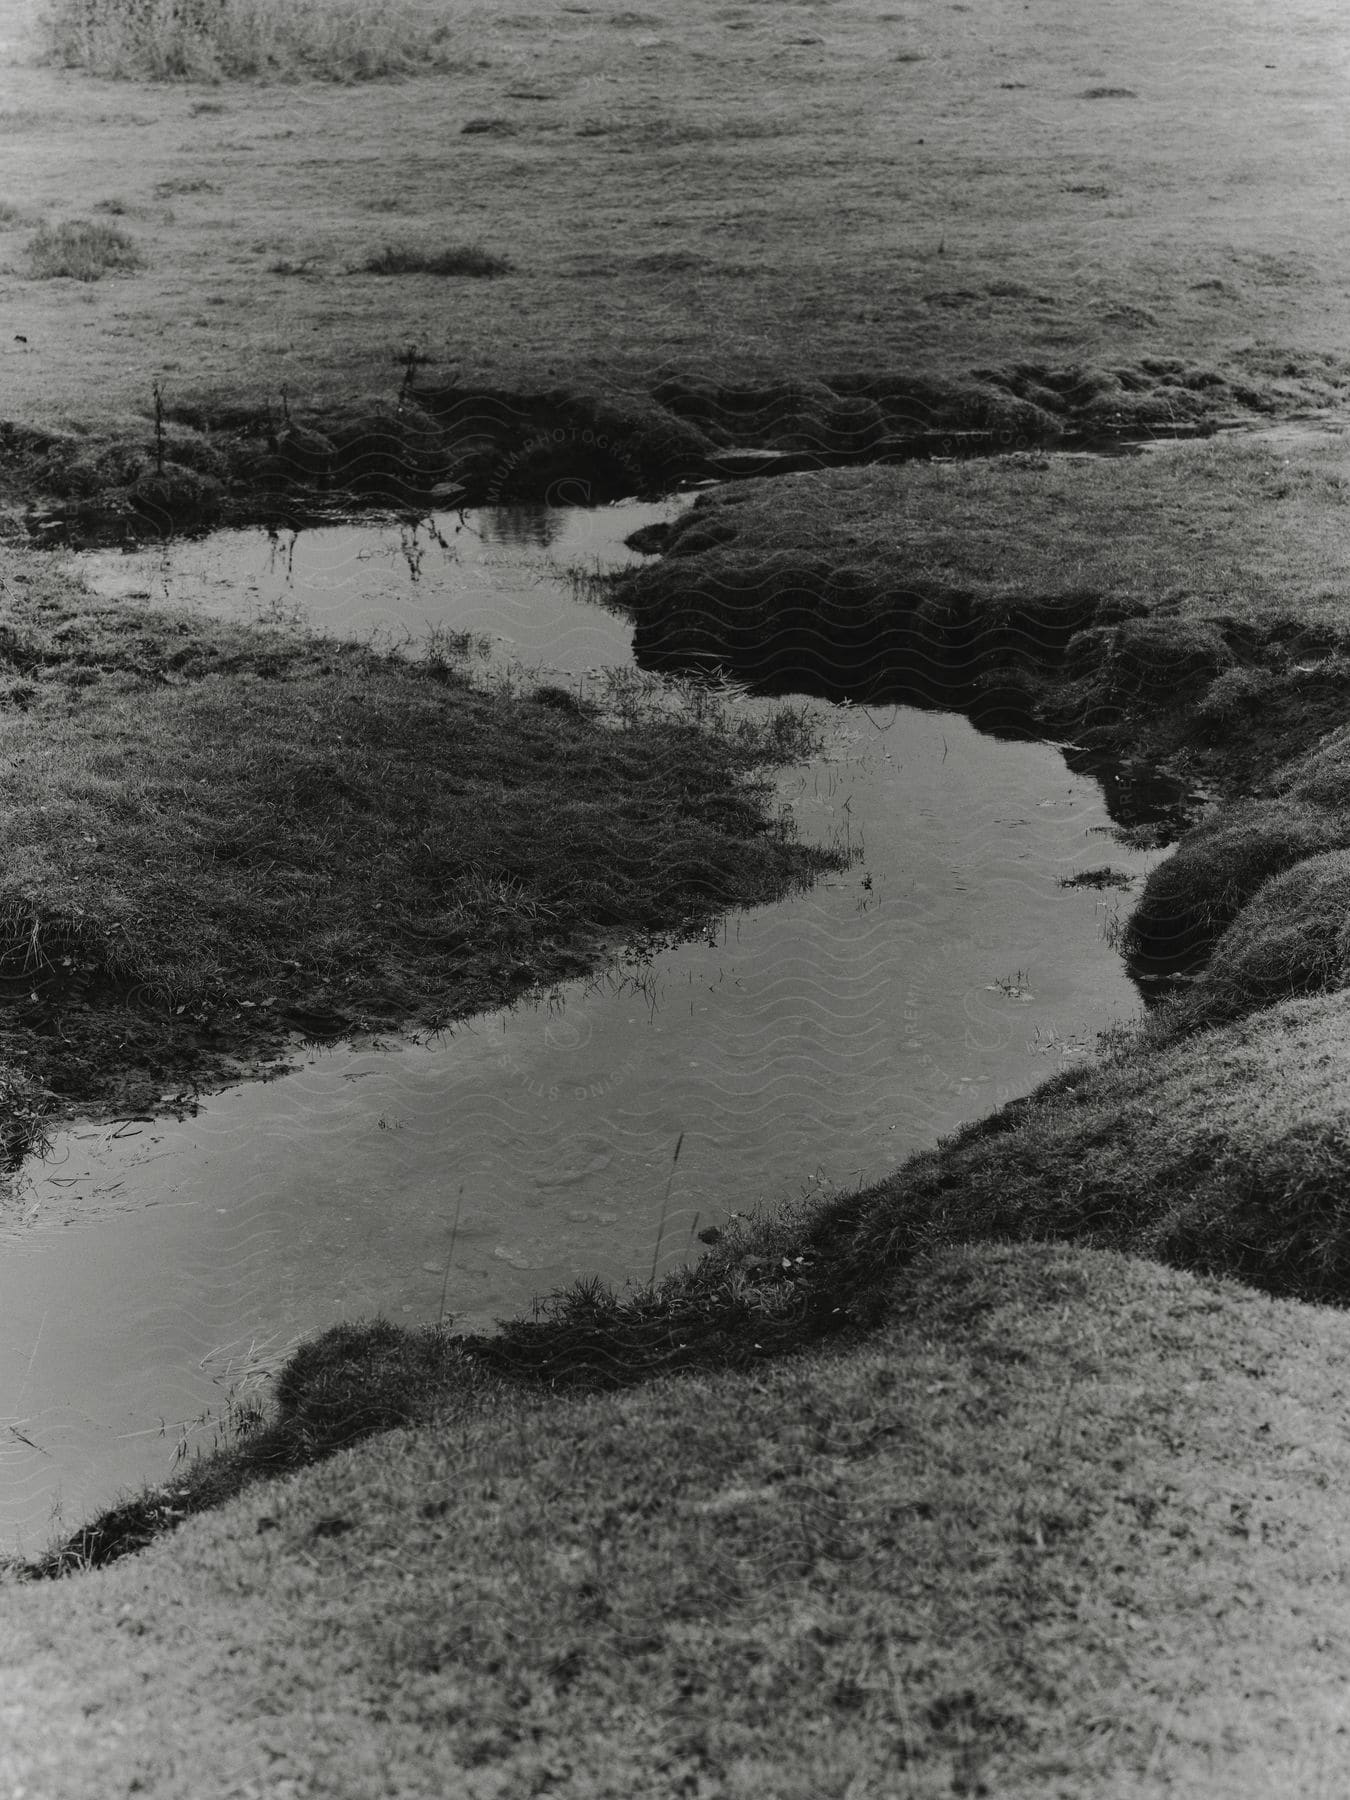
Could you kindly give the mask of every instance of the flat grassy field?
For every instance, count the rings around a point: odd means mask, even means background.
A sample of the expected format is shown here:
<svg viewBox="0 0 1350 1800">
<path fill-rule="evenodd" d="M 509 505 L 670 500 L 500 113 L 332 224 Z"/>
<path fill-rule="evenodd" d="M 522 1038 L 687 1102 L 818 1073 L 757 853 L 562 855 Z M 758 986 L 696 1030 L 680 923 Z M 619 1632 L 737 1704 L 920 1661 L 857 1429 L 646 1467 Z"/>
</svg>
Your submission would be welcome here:
<svg viewBox="0 0 1350 1800">
<path fill-rule="evenodd" d="M 1155 352 L 1266 373 L 1342 371 L 1350 338 L 1350 207 L 1341 173 L 1341 110 L 1348 56 L 1337 9 L 1325 0 L 1118 6 L 1067 0 L 987 0 L 978 7 L 843 0 L 835 4 L 646 0 L 636 9 L 503 3 L 449 8 L 439 74 L 390 82 L 134 83 L 12 62 L 0 72 L 0 137 L 11 178 L 0 214 L 0 347 L 5 417 L 92 422 L 146 409 L 157 377 L 171 399 L 335 401 L 395 389 L 407 345 L 430 357 L 429 375 L 511 385 L 634 386 L 675 370 L 735 384 L 848 370 L 956 372 L 1003 364 L 1116 365 Z M 94 281 L 38 278 L 28 257 L 36 233 L 80 220 L 115 225 L 139 251 L 144 266 Z M 431 255 L 468 243 L 511 262 L 500 278 L 364 272 L 366 261 L 393 244 Z"/>
<path fill-rule="evenodd" d="M 0 1786 L 63 1800 L 281 1795 L 810 1798 L 1336 1795 L 1348 1623 L 1340 1567 L 1346 1357 L 1350 780 L 1344 714 L 1350 197 L 1342 172 L 1349 32 L 1331 4 L 701 0 L 412 8 L 403 40 L 362 0 L 336 49 L 298 0 L 227 0 L 232 41 L 178 40 L 159 0 L 149 37 L 118 35 L 118 0 L 57 6 L 100 32 L 10 39 L 1 69 L 0 495 L 17 536 L 22 509 L 148 487 L 157 384 L 182 497 L 228 481 L 259 438 L 322 471 L 386 433 L 395 468 L 458 479 L 462 409 L 618 421 L 640 477 L 740 445 L 856 453 L 910 423 L 971 421 L 1023 447 L 1000 461 L 813 470 L 714 492 L 619 591 L 648 647 L 724 651 L 739 630 L 877 628 L 922 650 L 962 705 L 1000 707 L 1093 753 L 1165 763 L 1193 793 L 1194 828 L 1136 905 L 1129 946 L 1192 955 L 1190 986 L 1098 1056 L 855 1197 L 733 1229 L 698 1267 L 616 1297 L 588 1283 L 489 1341 L 354 1325 L 304 1348 L 280 1378 L 273 1413 L 235 1445 L 0 1581 Z M 345 894 L 343 952 L 391 1009 L 436 970 L 380 967 L 380 903 L 418 917 L 403 828 L 381 835 L 377 719 L 355 789 L 325 739 L 358 684 L 380 697 L 386 739 L 413 715 L 458 730 L 422 674 L 302 649 L 281 669 L 257 639 L 142 640 L 9 543 L 0 545 L 1 723 L 15 752 L 0 788 L 11 885 L 96 910 L 102 970 L 129 980 L 160 964 L 234 979 L 289 903 L 270 867 L 286 706 L 302 701 L 314 730 L 285 766 L 372 848 L 370 880 Z M 732 782 L 727 879 L 804 873 L 755 818 L 744 750 L 679 742 L 707 793 Z M 457 898 L 459 978 L 511 981 L 511 863 Z M 1106 463 L 1050 459 L 1045 435 L 1257 419 L 1267 430 Z M 521 699 L 540 780 L 574 753 L 604 791 L 623 771 L 596 754 L 598 726 Z M 124 896 L 98 848 L 135 849 L 142 963 L 112 956 Z M 231 866 L 227 909 L 175 908 L 205 854 Z M 235 824 L 174 791 L 222 763 Z M 48 1102 L 13 1075 L 9 1115 L 28 1132 Z M 433 887 L 466 819 L 446 807 Z"/>
</svg>

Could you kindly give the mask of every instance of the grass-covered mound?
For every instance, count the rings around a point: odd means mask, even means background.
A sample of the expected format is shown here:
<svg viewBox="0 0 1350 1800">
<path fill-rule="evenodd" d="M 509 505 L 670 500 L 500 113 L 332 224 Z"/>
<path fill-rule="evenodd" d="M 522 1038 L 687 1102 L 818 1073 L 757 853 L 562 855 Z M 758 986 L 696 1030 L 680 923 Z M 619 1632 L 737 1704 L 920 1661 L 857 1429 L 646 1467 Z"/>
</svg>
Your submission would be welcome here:
<svg viewBox="0 0 1350 1800">
<path fill-rule="evenodd" d="M 445 656 L 414 661 L 352 645 L 229 626 L 84 594 L 35 558 L 7 560 L 0 634 L 0 828 L 6 851 L 0 878 L 0 1060 L 16 1089 L 10 1148 L 21 1148 L 45 1105 L 148 1104 L 172 1084 L 220 1073 L 232 1055 L 279 1043 L 292 1029 L 311 1035 L 460 1017 L 587 966 L 606 940 L 687 929 L 731 907 L 777 896 L 838 859 L 794 843 L 751 772 L 760 762 L 802 754 L 810 735 L 800 714 L 742 731 L 636 708 L 624 726 L 559 691 L 481 690 Z"/>
<path fill-rule="evenodd" d="M 1350 995 L 1334 992 L 1267 1008 L 1244 1020 L 1156 1049 L 1148 1037 L 1088 1070 L 1066 1074 L 914 1161 L 856 1202 L 842 1202 L 816 1222 L 813 1237 L 833 1285 L 871 1287 L 871 1272 L 904 1260 L 925 1244 L 993 1238 L 1068 1238 L 1142 1253 L 1198 1271 L 1235 1275 L 1274 1292 L 1344 1303 L 1350 1293 Z"/>
<path fill-rule="evenodd" d="M 1338 990 L 1350 984 L 1350 850 L 1341 848 L 1308 858 L 1266 881 L 1215 945 L 1208 961 L 1167 1022 L 1174 1027 L 1218 1022 L 1256 1011 L 1294 995 Z"/>
<path fill-rule="evenodd" d="M 1240 801 L 1223 808 L 1189 832 L 1172 854 L 1152 871 L 1129 923 L 1130 945 L 1136 955 L 1160 963 L 1194 961 L 1208 952 L 1268 881 L 1304 861 L 1350 844 L 1350 788 L 1335 811 L 1295 797 Z"/>
<path fill-rule="evenodd" d="M 280 1483 L 262 1483 L 138 1557 L 81 1580 L 0 1587 L 7 1730 L 0 1766 L 15 1785 L 76 1800 L 134 1791 L 152 1800 L 204 1800 L 277 1786 L 344 1796 L 551 1793 L 563 1800 L 672 1800 L 693 1794 L 843 1800 L 845 1794 L 1095 1796 L 1110 1800 L 1169 1791 L 1226 1800 L 1334 1791 L 1344 1693 L 1337 1647 L 1348 1630 L 1337 1513 L 1347 1477 L 1342 1401 L 1350 1353 L 1344 1317 L 1116 1256 L 1055 1249 L 948 1251 L 897 1277 L 891 1321 L 866 1342 L 766 1364 L 754 1377 L 696 1375 L 619 1395 L 528 1407 L 454 1379 L 420 1421 Z"/>
<path fill-rule="evenodd" d="M 1339 523 L 1348 481 L 1336 441 L 1299 449 L 1219 440 L 1133 459 L 1089 462 L 1035 457 L 803 473 L 712 492 L 674 524 L 654 564 L 620 578 L 615 595 L 635 615 L 638 655 L 661 665 L 722 664 L 769 684 L 935 701 L 969 708 L 977 718 L 1036 726 L 1126 757 L 1172 758 L 1234 792 L 1270 771 L 1342 714 L 1347 667 L 1340 586 L 1350 573 Z"/>
<path fill-rule="evenodd" d="M 1343 878 L 1344 855 L 1350 843 L 1350 734 L 1340 725 L 1318 738 L 1305 717 L 1302 730 L 1316 741 L 1266 777 L 1260 797 L 1226 806 L 1186 835 L 1174 854 L 1153 871 L 1128 927 L 1134 952 L 1157 961 L 1209 959 L 1185 1005 L 1173 1010 L 1179 1027 L 1233 1017 L 1298 993 L 1343 987 L 1350 973 L 1342 947 L 1350 913 L 1350 895 Z M 1244 724 L 1233 723 L 1233 738 L 1241 745 Z M 1295 740 L 1299 720 L 1281 734 Z"/>
</svg>

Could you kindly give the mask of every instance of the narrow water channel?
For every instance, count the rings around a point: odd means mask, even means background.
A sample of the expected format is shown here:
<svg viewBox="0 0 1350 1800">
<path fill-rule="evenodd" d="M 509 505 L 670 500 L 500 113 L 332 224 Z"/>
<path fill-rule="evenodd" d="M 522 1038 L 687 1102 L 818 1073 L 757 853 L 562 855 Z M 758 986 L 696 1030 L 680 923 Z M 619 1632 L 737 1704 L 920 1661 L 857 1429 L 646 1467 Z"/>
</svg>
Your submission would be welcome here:
<svg viewBox="0 0 1350 1800">
<path fill-rule="evenodd" d="M 1129 897 L 1060 884 L 1105 862 L 1138 880 L 1157 857 L 1113 842 L 1102 792 L 1049 745 L 994 742 L 957 715 L 819 704 L 826 746 L 810 766 L 783 772 L 777 788 L 805 837 L 861 846 L 855 866 L 801 896 L 724 921 L 706 940 L 611 966 L 522 1007 L 469 1021 L 436 1040 L 297 1047 L 288 1072 L 209 1097 L 195 1117 L 74 1128 L 24 1168 L 0 1224 L 0 1546 L 34 1550 L 133 1483 L 169 1476 L 176 1458 L 210 1442 L 228 1398 L 255 1390 L 298 1341 L 336 1320 L 375 1315 L 483 1329 L 584 1272 L 637 1281 L 698 1249 L 696 1233 L 744 1210 L 874 1181 L 910 1155 L 1085 1053 L 1099 1030 L 1139 1009 L 1110 937 L 1111 914 Z M 417 642 L 432 628 L 490 638 L 492 661 L 551 669 L 574 680 L 630 661 L 627 623 L 575 596 L 566 571 L 622 561 L 624 536 L 669 511 L 632 504 L 583 514 L 530 509 L 441 516 L 421 526 L 367 523 L 277 537 L 242 531 L 146 552 L 80 558 L 86 580 L 134 605 L 177 604 L 324 631 Z"/>
</svg>

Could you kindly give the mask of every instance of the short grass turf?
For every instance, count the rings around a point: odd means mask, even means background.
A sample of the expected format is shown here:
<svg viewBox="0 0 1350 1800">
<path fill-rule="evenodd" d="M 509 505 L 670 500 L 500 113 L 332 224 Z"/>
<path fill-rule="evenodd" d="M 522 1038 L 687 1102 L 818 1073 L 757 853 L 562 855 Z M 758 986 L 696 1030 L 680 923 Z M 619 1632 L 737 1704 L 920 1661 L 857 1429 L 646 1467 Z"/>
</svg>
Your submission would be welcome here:
<svg viewBox="0 0 1350 1800">
<path fill-rule="evenodd" d="M 1340 1790 L 1344 1659 L 1350 1645 L 1338 1498 L 1348 1478 L 1344 1394 L 1350 1355 L 1346 1317 L 1116 1256 L 1055 1248 L 952 1250 L 918 1263 L 894 1284 L 890 1322 L 863 1344 L 768 1364 L 754 1376 L 669 1380 L 637 1393 L 543 1406 L 449 1396 L 431 1425 L 377 1439 L 279 1484 L 264 1484 L 132 1560 L 58 1585 L 0 1587 L 1 1774 L 14 1790 L 78 1800 L 122 1792 L 212 1800 L 241 1794 L 585 1797 L 948 1795 L 1329 1797 Z"/>
</svg>

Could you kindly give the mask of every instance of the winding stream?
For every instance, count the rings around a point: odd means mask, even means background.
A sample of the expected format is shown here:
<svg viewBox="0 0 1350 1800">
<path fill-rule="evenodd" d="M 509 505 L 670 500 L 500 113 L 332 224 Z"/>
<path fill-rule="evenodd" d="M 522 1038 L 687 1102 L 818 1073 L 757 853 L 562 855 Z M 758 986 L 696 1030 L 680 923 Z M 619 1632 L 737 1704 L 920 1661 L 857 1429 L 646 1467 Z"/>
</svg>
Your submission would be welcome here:
<svg viewBox="0 0 1350 1800">
<path fill-rule="evenodd" d="M 170 1475 L 176 1458 L 211 1442 L 226 1401 L 255 1389 L 301 1339 L 337 1320 L 374 1315 L 483 1328 L 584 1272 L 637 1281 L 697 1248 L 696 1233 L 738 1211 L 877 1180 L 911 1153 L 1041 1080 L 1139 1005 L 1106 929 L 1123 897 L 1060 885 L 1060 878 L 1107 863 L 1138 879 L 1157 858 L 1111 841 L 1103 792 L 1047 744 L 995 742 L 954 714 L 820 705 L 827 746 L 809 767 L 783 772 L 777 788 L 806 838 L 844 837 L 863 851 L 850 871 L 642 963 L 621 960 L 534 1003 L 467 1022 L 440 1038 L 297 1047 L 289 1072 L 210 1096 L 194 1117 L 74 1128 L 23 1169 L 0 1221 L 0 1546 L 33 1551 L 129 1485 Z M 490 637 L 490 664 L 549 668 L 574 681 L 631 661 L 626 621 L 575 597 L 564 571 L 622 561 L 624 536 L 671 509 L 629 504 L 587 513 L 520 509 L 284 535 L 239 531 L 134 554 L 79 558 L 86 580 L 134 605 L 173 604 L 416 645 L 433 628 Z"/>
</svg>

